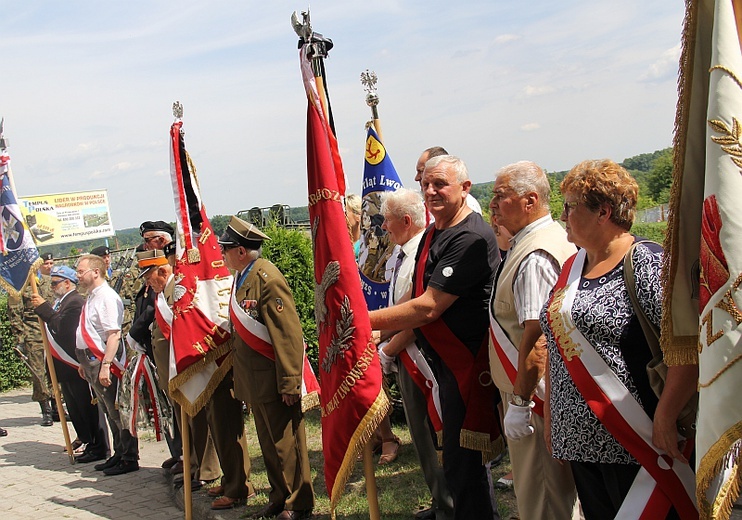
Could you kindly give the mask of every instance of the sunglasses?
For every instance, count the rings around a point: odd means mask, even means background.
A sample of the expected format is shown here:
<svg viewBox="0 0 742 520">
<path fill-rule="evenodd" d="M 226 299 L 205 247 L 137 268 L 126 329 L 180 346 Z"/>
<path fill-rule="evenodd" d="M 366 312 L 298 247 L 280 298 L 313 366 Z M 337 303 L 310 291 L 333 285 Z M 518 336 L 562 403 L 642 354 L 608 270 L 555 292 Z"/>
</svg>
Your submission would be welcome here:
<svg viewBox="0 0 742 520">
<path fill-rule="evenodd" d="M 67 280 L 61 280 L 57 281 L 51 281 L 50 285 L 51 285 L 52 289 L 53 288 Z"/>
</svg>

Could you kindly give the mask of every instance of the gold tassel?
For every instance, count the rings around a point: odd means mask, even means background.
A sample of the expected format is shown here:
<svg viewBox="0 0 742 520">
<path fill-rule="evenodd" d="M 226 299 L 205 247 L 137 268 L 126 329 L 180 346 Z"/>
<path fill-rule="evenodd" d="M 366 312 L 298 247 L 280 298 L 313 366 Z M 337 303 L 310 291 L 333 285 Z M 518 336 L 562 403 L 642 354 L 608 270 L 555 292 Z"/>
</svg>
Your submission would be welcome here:
<svg viewBox="0 0 742 520">
<path fill-rule="evenodd" d="M 738 422 L 723 434 L 708 450 L 701 460 L 696 475 L 696 496 L 699 507 L 701 518 L 729 518 L 733 504 L 739 496 L 740 492 L 739 472 L 740 456 L 742 449 L 742 422 Z M 715 500 L 713 507 L 708 501 L 706 494 L 713 480 L 725 470 L 731 463 L 734 469 L 732 478 L 725 482 Z M 726 516 L 715 516 L 726 511 Z"/>
<path fill-rule="evenodd" d="M 363 418 L 350 440 L 349 445 L 337 474 L 332 490 L 330 507 L 332 520 L 336 518 L 335 510 L 354 465 L 365 445 L 370 439 L 381 422 L 387 414 L 391 406 L 390 402 L 382 389 L 376 399 Z"/>
<path fill-rule="evenodd" d="M 320 398 L 319 393 L 315 391 L 301 397 L 301 402 L 302 414 L 312 409 L 320 407 Z"/>
</svg>

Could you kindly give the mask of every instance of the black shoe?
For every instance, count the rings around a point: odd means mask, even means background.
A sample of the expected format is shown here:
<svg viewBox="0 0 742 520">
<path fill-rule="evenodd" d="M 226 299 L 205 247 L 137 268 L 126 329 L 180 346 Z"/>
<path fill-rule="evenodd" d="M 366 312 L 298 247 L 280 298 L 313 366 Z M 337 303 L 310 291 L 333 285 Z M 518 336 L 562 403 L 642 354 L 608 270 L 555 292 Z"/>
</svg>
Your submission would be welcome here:
<svg viewBox="0 0 742 520">
<path fill-rule="evenodd" d="M 0 428 L 0 437 L 7 436 L 8 434 L 7 430 Z"/>
<path fill-rule="evenodd" d="M 97 471 L 103 471 L 117 466 L 120 461 L 120 456 L 114 455 L 108 459 L 104 462 L 100 464 L 95 465 L 94 468 Z"/>
<path fill-rule="evenodd" d="M 117 465 L 111 468 L 104 470 L 104 474 L 108 476 L 112 476 L 119 475 L 139 470 L 139 466 L 137 461 L 129 461 L 121 460 Z"/>
<path fill-rule="evenodd" d="M 46 427 L 53 426 L 51 400 L 40 401 L 39 403 L 42 415 L 42 420 L 40 424 Z"/>
<path fill-rule="evenodd" d="M 175 457 L 171 457 L 167 459 L 161 464 L 161 468 L 165 469 L 169 469 L 173 467 L 179 460 L 180 459 Z"/>
<path fill-rule="evenodd" d="M 74 458 L 77 463 L 88 463 L 97 461 L 102 460 L 106 460 L 106 454 L 98 454 L 91 452 L 84 452 L 80 455 Z"/>
</svg>

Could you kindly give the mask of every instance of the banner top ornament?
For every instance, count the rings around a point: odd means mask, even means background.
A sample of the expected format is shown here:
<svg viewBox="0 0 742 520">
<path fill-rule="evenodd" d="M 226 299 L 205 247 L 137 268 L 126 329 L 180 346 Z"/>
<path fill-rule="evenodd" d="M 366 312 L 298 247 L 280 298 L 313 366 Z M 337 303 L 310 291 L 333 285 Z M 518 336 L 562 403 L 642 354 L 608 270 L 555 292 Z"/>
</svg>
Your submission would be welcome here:
<svg viewBox="0 0 742 520">
<path fill-rule="evenodd" d="M 367 94 L 366 98 L 366 102 L 369 107 L 375 107 L 378 105 L 379 101 L 378 95 L 376 94 L 378 77 L 374 71 L 369 71 L 367 68 L 366 71 L 362 72 L 360 76 L 360 80 Z"/>
<path fill-rule="evenodd" d="M 182 120 L 183 114 L 183 106 L 179 101 L 175 101 L 177 102 L 174 102 L 172 107 L 173 113 L 174 118 L 176 118 L 176 120 Z"/>
</svg>

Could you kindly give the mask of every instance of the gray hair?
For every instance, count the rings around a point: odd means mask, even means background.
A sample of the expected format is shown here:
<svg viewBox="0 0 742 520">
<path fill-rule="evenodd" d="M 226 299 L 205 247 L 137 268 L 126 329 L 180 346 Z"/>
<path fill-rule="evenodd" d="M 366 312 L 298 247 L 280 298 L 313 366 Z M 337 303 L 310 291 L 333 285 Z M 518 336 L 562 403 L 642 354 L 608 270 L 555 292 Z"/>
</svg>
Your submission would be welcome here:
<svg viewBox="0 0 742 520">
<path fill-rule="evenodd" d="M 523 196 L 530 192 L 534 192 L 538 194 L 540 204 L 541 208 L 549 208 L 551 188 L 547 177 L 545 171 L 535 163 L 530 161 L 520 161 L 503 167 L 496 175 L 496 179 L 503 175 L 508 178 L 511 189 L 516 192 L 519 196 Z"/>
<path fill-rule="evenodd" d="M 468 171 L 466 165 L 459 157 L 451 155 L 440 155 L 429 159 L 425 164 L 425 170 L 438 166 L 441 163 L 445 163 L 450 164 L 456 175 L 456 178 L 459 183 L 462 183 L 469 180 Z"/>
<path fill-rule="evenodd" d="M 381 199 L 380 213 L 385 216 L 390 214 L 399 219 L 403 219 L 405 215 L 409 215 L 413 225 L 419 228 L 425 227 L 426 215 L 426 211 L 422 197 L 419 192 L 405 188 L 401 188 L 395 191 L 387 191 L 382 194 Z"/>
</svg>

